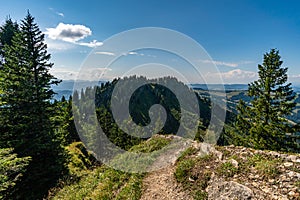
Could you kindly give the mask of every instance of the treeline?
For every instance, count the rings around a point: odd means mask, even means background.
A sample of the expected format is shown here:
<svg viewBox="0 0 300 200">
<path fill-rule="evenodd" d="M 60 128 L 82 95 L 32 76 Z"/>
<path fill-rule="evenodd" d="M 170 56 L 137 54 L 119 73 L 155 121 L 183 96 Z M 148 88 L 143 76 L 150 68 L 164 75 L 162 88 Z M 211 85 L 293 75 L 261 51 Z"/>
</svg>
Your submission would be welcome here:
<svg viewBox="0 0 300 200">
<path fill-rule="evenodd" d="M 117 82 L 122 81 L 118 92 L 125 94 L 118 94 L 117 101 L 119 105 L 112 105 L 121 107 L 115 108 L 118 112 L 118 116 L 125 115 L 127 108 L 134 123 L 141 126 L 149 125 L 151 120 L 149 111 L 151 107 L 156 104 L 163 106 L 166 112 L 166 121 L 162 126 L 162 116 L 157 116 L 154 126 L 158 127 L 163 126 L 159 131 L 152 134 L 177 134 L 179 129 L 180 123 L 184 123 L 181 119 L 182 112 L 180 104 L 175 94 L 169 89 L 162 85 L 170 85 L 178 91 L 187 91 L 191 95 L 195 95 L 197 100 L 197 105 L 190 104 L 182 108 L 188 118 L 184 120 L 186 124 L 195 118 L 199 119 L 196 136 L 191 136 L 202 142 L 211 118 L 211 102 L 209 98 L 202 98 L 198 94 L 176 79 L 171 77 L 166 77 L 158 79 L 151 79 L 153 83 L 145 84 L 135 90 L 130 99 L 128 104 L 130 108 L 122 107 L 124 101 L 129 101 L 125 97 L 127 92 L 132 90 L 136 83 L 144 83 L 148 80 L 144 77 L 131 76 L 120 79 L 115 79 L 110 82 L 102 83 L 101 86 L 89 87 L 81 90 L 80 92 L 76 91 L 73 95 L 74 109 L 81 113 L 77 121 L 78 128 L 82 138 L 87 143 L 94 141 L 97 137 L 91 127 L 89 128 L 86 127 L 90 118 L 85 119 L 88 115 L 83 114 L 88 110 L 92 110 L 91 105 L 95 105 L 98 120 L 103 131 L 108 138 L 116 145 L 126 150 L 139 143 L 144 140 L 137 136 L 141 133 L 132 133 L 139 130 L 131 130 L 131 127 L 126 126 L 131 119 L 126 120 L 121 122 L 123 126 L 123 130 L 119 127 L 114 118 L 111 107 L 112 94 Z M 186 125 L 180 134 L 183 137 L 189 137 L 189 124 Z M 191 107 L 196 105 L 201 109 L 196 117 L 193 111 L 197 109 Z M 232 113 L 227 113 L 227 120 L 232 119 Z M 216 106 L 220 109 L 225 109 L 220 107 Z M 93 144 L 88 145 L 93 147 Z M 149 137 L 143 138 L 148 139 Z"/>
</svg>

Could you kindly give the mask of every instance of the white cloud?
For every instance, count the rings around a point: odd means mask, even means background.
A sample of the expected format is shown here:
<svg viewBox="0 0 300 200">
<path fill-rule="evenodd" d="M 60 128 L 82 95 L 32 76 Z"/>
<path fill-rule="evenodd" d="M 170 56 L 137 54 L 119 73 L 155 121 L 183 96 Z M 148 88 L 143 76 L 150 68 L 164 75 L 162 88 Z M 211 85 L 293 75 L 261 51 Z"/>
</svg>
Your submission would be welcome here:
<svg viewBox="0 0 300 200">
<path fill-rule="evenodd" d="M 140 55 L 136 52 L 129 52 L 128 55 Z"/>
<path fill-rule="evenodd" d="M 112 52 L 107 52 L 101 51 L 99 52 L 95 52 L 95 54 L 106 55 L 113 56 L 116 54 Z"/>
<path fill-rule="evenodd" d="M 91 35 L 92 33 L 92 31 L 87 27 L 83 25 L 75 25 L 69 24 L 59 23 L 56 28 L 46 28 L 47 32 L 46 33 L 50 39 L 57 40 L 61 40 L 69 42 L 73 42 L 73 43 L 85 38 L 86 37 Z"/>
<path fill-rule="evenodd" d="M 72 80 L 76 79 L 76 78 L 78 75 L 78 71 L 72 70 L 67 68 L 61 67 L 54 67 L 50 69 L 51 74 L 52 74 L 57 78 L 63 80 Z"/>
<path fill-rule="evenodd" d="M 256 72 L 250 71 L 246 71 L 239 69 L 234 69 L 236 70 L 232 70 L 227 72 L 221 73 L 222 77 L 225 79 L 230 79 L 234 78 L 236 79 L 240 79 L 255 78 L 256 76 Z"/>
<path fill-rule="evenodd" d="M 92 33 L 91 29 L 83 25 L 79 25 L 59 23 L 56 28 L 46 28 L 46 32 L 44 33 L 49 36 L 47 37 L 53 40 L 59 40 L 72 43 L 83 46 L 92 47 L 100 46 L 104 43 L 94 40 L 91 42 L 80 42 L 80 40 L 81 40 L 91 35 L 92 35 Z"/>
<path fill-rule="evenodd" d="M 56 14 L 62 17 L 64 17 L 64 14 L 59 12 L 56 12 Z"/>
<path fill-rule="evenodd" d="M 62 16 L 60 17 L 64 17 L 64 13 L 55 11 L 54 8 L 50 8 L 48 9 L 57 15 Z"/>
<path fill-rule="evenodd" d="M 110 68 L 104 68 L 98 67 L 100 68 L 94 67 L 86 69 L 85 70 L 80 72 L 80 75 L 79 72 L 65 67 L 53 67 L 55 68 L 51 68 L 50 72 L 56 77 L 59 79 L 66 80 L 73 80 L 77 79 L 84 80 L 96 81 L 103 77 L 105 74 L 107 72 L 113 70 Z"/>
<path fill-rule="evenodd" d="M 136 56 L 134 55 L 139 56 L 146 56 L 156 58 L 156 56 L 154 55 L 140 53 L 132 51 L 130 52 L 123 53 L 120 55 L 125 56 L 131 55 Z M 94 53 L 96 54 L 107 55 L 112 56 L 117 55 L 113 52 L 99 51 Z"/>
<path fill-rule="evenodd" d="M 298 75 L 291 75 L 288 77 L 293 78 L 300 78 L 300 74 L 296 74 Z"/>
<path fill-rule="evenodd" d="M 105 75 L 108 71 L 112 71 L 112 69 L 110 68 L 93 67 L 92 67 L 90 68 L 88 68 L 83 71 L 80 72 L 79 76 L 77 76 L 77 79 L 84 80 L 96 81 L 102 79 L 106 79 Z"/>
<path fill-rule="evenodd" d="M 238 65 L 238 63 L 232 63 L 220 61 L 210 60 L 200 60 L 201 62 L 206 63 L 214 64 L 220 66 L 235 67 L 239 66 Z"/>
<path fill-rule="evenodd" d="M 200 60 L 200 62 L 205 63 L 214 64 L 218 66 L 223 66 L 236 68 L 237 67 L 240 65 L 254 64 L 253 63 L 255 62 L 251 61 L 247 61 L 233 62 L 215 61 L 217 60 Z"/>
<path fill-rule="evenodd" d="M 221 72 L 217 74 L 215 73 L 207 73 L 206 76 L 207 79 L 212 80 L 217 76 L 221 76 L 225 83 L 247 83 L 251 82 L 256 79 L 257 75 L 257 73 L 252 71 L 248 71 L 239 69 L 235 69 L 227 72 Z"/>
<path fill-rule="evenodd" d="M 90 47 L 92 48 L 103 45 L 103 43 L 96 40 L 91 41 L 93 42 L 77 42 L 78 45 Z"/>
<path fill-rule="evenodd" d="M 298 83 L 300 83 L 300 74 L 292 74 L 294 75 L 289 75 L 288 78 L 289 82 Z"/>
<path fill-rule="evenodd" d="M 122 53 L 122 56 L 132 55 L 143 56 L 145 55 L 140 53 L 139 53 L 132 51 L 130 52 Z"/>
</svg>

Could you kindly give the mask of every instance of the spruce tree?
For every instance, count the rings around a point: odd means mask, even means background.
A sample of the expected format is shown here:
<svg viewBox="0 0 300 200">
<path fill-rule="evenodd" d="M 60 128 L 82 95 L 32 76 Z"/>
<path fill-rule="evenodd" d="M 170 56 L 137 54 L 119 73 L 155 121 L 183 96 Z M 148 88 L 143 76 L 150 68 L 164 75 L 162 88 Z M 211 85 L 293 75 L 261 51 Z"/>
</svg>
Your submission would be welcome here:
<svg viewBox="0 0 300 200">
<path fill-rule="evenodd" d="M 4 25 L 0 27 L 0 66 L 2 62 L 3 63 L 4 50 L 4 46 L 7 45 L 12 45 L 12 39 L 14 35 L 18 32 L 19 32 L 18 24 L 15 21 L 14 23 L 10 17 L 8 17 L 5 22 Z"/>
<path fill-rule="evenodd" d="M 242 99 L 239 103 L 237 107 L 238 112 L 237 121 L 235 124 L 235 130 L 239 133 L 237 138 L 238 142 L 251 147 L 262 149 L 293 151 L 297 151 L 297 145 L 293 134 L 295 133 L 297 126 L 288 120 L 287 118 L 291 113 L 296 104 L 294 103 L 295 95 L 291 86 L 291 83 L 287 83 L 288 78 L 287 73 L 288 68 L 282 67 L 283 62 L 278 50 L 272 48 L 269 53 L 264 54 L 264 57 L 262 65 L 258 64 L 258 80 L 249 84 L 248 94 L 252 99 L 248 106 Z"/>
<path fill-rule="evenodd" d="M 51 100 L 54 94 L 51 85 L 60 83 L 57 79 L 49 73 L 49 69 L 54 65 L 49 62 L 51 56 L 47 52 L 47 46 L 44 42 L 44 35 L 40 30 L 33 17 L 28 13 L 24 20 L 22 20 L 20 27 L 20 32 L 13 37 L 11 45 L 5 45 L 4 49 L 5 53 L 5 61 L 0 72 L 0 89 L 1 93 L 0 98 L 1 105 L 0 109 L 1 115 L 1 123 L 0 148 L 14 148 L 14 151 L 20 156 L 31 156 L 32 160 L 21 182 L 16 185 L 17 189 L 15 194 L 12 194 L 14 199 L 40 199 L 55 182 L 58 178 L 63 169 L 64 153 L 54 133 L 50 118 L 55 114 Z"/>
</svg>

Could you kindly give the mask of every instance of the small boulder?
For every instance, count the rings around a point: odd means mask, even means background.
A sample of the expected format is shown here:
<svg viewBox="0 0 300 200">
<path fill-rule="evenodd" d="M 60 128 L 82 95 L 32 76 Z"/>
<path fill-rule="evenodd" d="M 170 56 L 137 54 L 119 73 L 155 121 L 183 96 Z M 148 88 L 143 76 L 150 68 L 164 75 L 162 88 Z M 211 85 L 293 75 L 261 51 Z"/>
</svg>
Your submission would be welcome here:
<svg viewBox="0 0 300 200">
<path fill-rule="evenodd" d="M 208 199 L 211 200 L 228 200 L 232 199 L 247 200 L 252 199 L 254 196 L 253 191 L 249 188 L 243 185 L 233 181 L 214 181 L 216 182 L 211 182 L 211 183 L 207 188 L 206 190 L 208 194 Z"/>
</svg>

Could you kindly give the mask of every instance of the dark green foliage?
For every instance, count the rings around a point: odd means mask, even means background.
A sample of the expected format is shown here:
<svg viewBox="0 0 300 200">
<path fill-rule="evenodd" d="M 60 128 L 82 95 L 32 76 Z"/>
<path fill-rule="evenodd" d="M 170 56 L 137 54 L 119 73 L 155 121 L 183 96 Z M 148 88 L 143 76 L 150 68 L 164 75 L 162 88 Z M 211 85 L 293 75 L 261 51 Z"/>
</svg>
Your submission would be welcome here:
<svg viewBox="0 0 300 200">
<path fill-rule="evenodd" d="M 53 118 L 52 117 L 52 121 L 55 125 L 56 129 L 56 134 L 60 139 L 61 143 L 65 146 L 66 146 L 74 142 L 80 141 L 75 125 L 72 107 L 72 97 L 71 95 L 67 101 L 63 95 L 61 101 L 54 102 L 53 106 L 57 107 L 56 108 L 56 112 Z"/>
<path fill-rule="evenodd" d="M 0 71 L 0 89 L 1 93 L 0 97 L 1 107 L 0 148 L 14 148 L 14 150 L 20 157 L 30 156 L 32 159 L 23 177 L 22 181 L 17 183 L 16 189 L 11 195 L 11 199 L 40 199 L 46 194 L 48 189 L 55 184 L 64 169 L 64 151 L 60 144 L 60 142 L 54 133 L 53 125 L 51 119 L 55 113 L 51 100 L 54 93 L 50 85 L 60 83 L 48 71 L 54 65 L 49 62 L 50 56 L 47 52 L 47 46 L 44 42 L 44 35 L 39 29 L 32 16 L 28 13 L 24 20 L 20 23 L 20 31 L 15 34 L 10 45 L 5 45 L 4 50 L 4 56 L 5 62 Z"/>
<path fill-rule="evenodd" d="M 18 24 L 15 22 L 13 22 L 11 18 L 7 18 L 3 26 L 0 27 L 0 66 L 3 61 L 2 60 L 4 56 L 5 51 L 4 50 L 4 46 L 7 45 L 12 45 L 12 39 L 15 34 L 19 32 Z"/>
<path fill-rule="evenodd" d="M 291 83 L 287 83 L 287 68 L 283 68 L 281 58 L 278 51 L 272 48 L 270 52 L 265 54 L 264 57 L 263 64 L 258 66 L 258 80 L 250 84 L 249 85 L 248 94 L 252 99 L 249 106 L 242 99 L 239 103 L 237 107 L 238 112 L 237 121 L 234 125 L 236 129 L 232 130 L 240 135 L 234 136 L 237 140 L 235 142 L 243 145 L 261 149 L 279 150 L 288 151 L 298 151 L 296 142 L 293 136 L 297 127 L 287 120 L 287 116 L 291 114 L 292 110 L 295 106 L 294 100 L 295 98 L 295 94 L 291 87 Z"/>
<path fill-rule="evenodd" d="M 5 199 L 9 197 L 9 195 L 13 190 L 16 183 L 18 181 L 22 178 L 22 174 L 26 171 L 27 164 L 28 165 L 31 158 L 29 157 L 17 158 L 17 154 L 13 153 L 13 149 L 7 149 L 9 148 L 5 149 L 0 149 L 0 199 Z"/>
<path fill-rule="evenodd" d="M 165 77 L 152 82 L 158 82 L 158 84 L 146 84 L 134 91 L 129 103 L 129 111 L 134 122 L 136 124 L 143 126 L 148 125 L 150 121 L 149 112 L 150 107 L 155 104 L 160 104 L 165 108 L 167 116 L 166 122 L 163 127 L 159 132 L 159 134 L 175 134 L 177 133 L 181 118 L 181 109 L 178 101 L 175 95 L 172 91 L 162 85 L 170 85 L 177 86 L 179 91 L 181 91 L 183 87 L 187 87 L 182 83 L 171 77 Z M 89 109 L 94 102 L 96 105 L 97 118 L 103 131 L 112 142 L 123 149 L 129 149 L 134 145 L 139 144 L 143 139 L 133 136 L 139 134 L 138 132 L 129 134 L 120 129 L 113 117 L 111 109 L 111 98 L 113 90 L 117 82 L 124 79 L 115 79 L 111 82 L 108 82 L 94 88 L 89 87 L 80 91 L 80 99 L 77 91 L 76 90 L 73 96 L 74 100 L 73 110 L 82 112 Z M 203 131 L 197 134 L 197 139 L 201 140 L 210 120 L 210 103 L 201 98 L 196 92 L 200 109 L 199 117 L 199 128 Z M 81 124 L 84 120 L 92 123 L 93 118 L 84 119 L 85 115 L 81 115 L 77 125 L 79 129 L 84 133 L 81 138 L 88 147 L 92 146 L 89 141 L 94 142 L 96 137 L 92 130 L 94 127 L 87 127 L 89 123 Z M 143 82 L 147 78 L 134 76 L 123 78 L 128 81 L 122 85 L 120 91 L 125 93 L 132 87 L 130 83 L 136 81 Z M 187 127 L 186 130 L 183 134 L 183 136 L 189 134 Z M 93 95 L 95 98 L 95 102 L 89 101 Z M 125 101 L 120 94 L 119 102 Z M 188 127 L 189 120 L 184 121 Z M 192 113 L 188 117 L 195 118 Z M 188 89 L 192 95 L 194 91 Z M 154 126 L 159 126 L 162 124 L 157 124 Z M 187 109 L 194 110 L 193 108 L 189 108 Z M 161 122 L 157 119 L 157 123 Z M 123 123 L 127 123 L 125 120 Z"/>
</svg>

